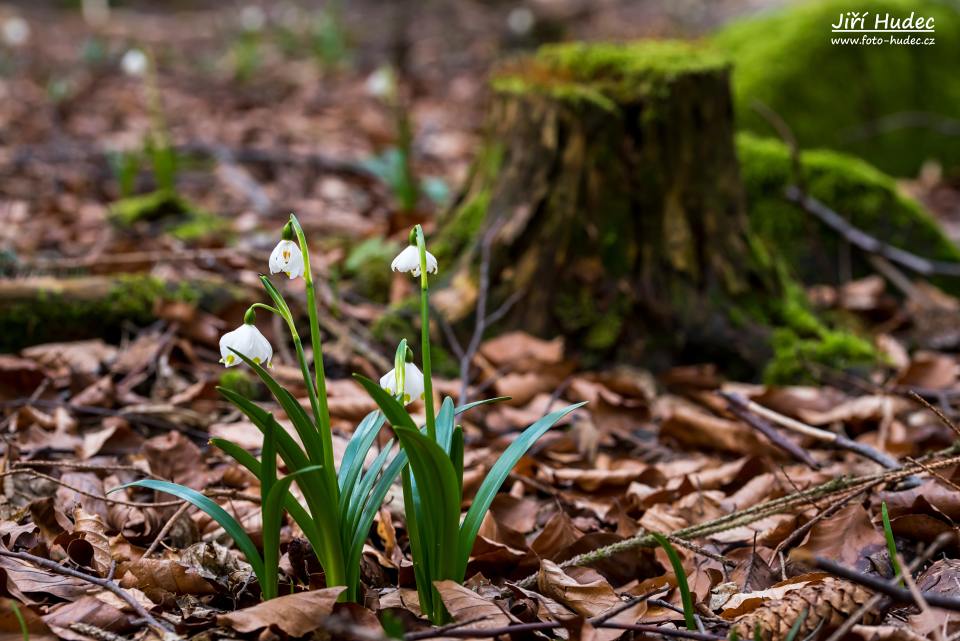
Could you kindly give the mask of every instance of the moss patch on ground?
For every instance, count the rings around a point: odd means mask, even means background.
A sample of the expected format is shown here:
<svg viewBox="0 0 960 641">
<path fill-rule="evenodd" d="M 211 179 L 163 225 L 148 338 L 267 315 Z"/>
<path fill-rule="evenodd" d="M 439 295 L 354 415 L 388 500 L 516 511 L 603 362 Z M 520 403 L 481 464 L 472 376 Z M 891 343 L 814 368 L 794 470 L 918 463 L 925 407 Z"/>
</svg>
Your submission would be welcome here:
<svg viewBox="0 0 960 641">
<path fill-rule="evenodd" d="M 133 196 L 119 200 L 111 205 L 109 216 L 112 223 L 121 228 L 133 228 L 142 224 L 152 229 L 167 233 L 185 242 L 197 241 L 223 232 L 226 228 L 226 221 L 220 217 L 199 207 L 174 192 L 162 189 L 146 194 Z"/>
<path fill-rule="evenodd" d="M 948 239 L 933 217 L 918 203 L 900 193 L 893 179 L 860 159 L 829 150 L 812 150 L 801 153 L 801 163 L 805 187 L 810 194 L 848 219 L 850 223 L 878 239 L 900 248 L 936 260 L 960 262 L 960 249 Z M 840 264 L 844 240 L 835 232 L 783 196 L 785 188 L 793 182 L 790 154 L 786 146 L 777 140 L 740 134 L 737 139 L 737 149 L 747 196 L 747 205 L 751 231 L 764 241 L 804 284 L 838 283 L 845 266 Z M 851 250 L 849 266 L 853 277 L 862 277 L 873 271 L 859 251 Z M 937 278 L 932 282 L 954 294 L 960 294 L 960 278 Z"/>
<path fill-rule="evenodd" d="M 710 42 L 733 62 L 733 85 L 738 127 L 768 136 L 771 126 L 751 107 L 755 100 L 764 103 L 792 127 L 802 148 L 827 147 L 852 153 L 895 175 L 914 175 L 925 159 L 938 159 L 946 166 L 960 171 L 960 147 L 955 136 L 946 135 L 940 130 L 945 123 L 955 123 L 960 116 L 960 78 L 955 71 L 955 61 L 960 60 L 960 9 L 956 3 L 933 0 L 874 0 L 869 1 L 830 0 L 807 3 L 794 3 L 783 9 L 735 21 L 714 35 Z M 936 37 L 935 45 L 843 45 L 830 43 L 833 37 L 859 34 L 831 34 L 831 26 L 846 11 L 867 11 L 867 28 L 872 28 L 877 15 L 904 19 L 911 14 L 935 18 L 935 34 L 897 34 L 897 36 Z"/>
<path fill-rule="evenodd" d="M 44 279 L 28 291 L 25 287 L 23 296 L 0 301 L 0 352 L 15 352 L 29 345 L 99 337 L 109 341 L 118 339 L 125 328 L 148 325 L 156 320 L 158 305 L 166 301 L 190 303 L 213 314 L 244 298 L 243 289 L 220 281 L 196 281 L 169 283 L 148 274 L 132 273 L 108 277 L 84 277 L 65 279 Z"/>
</svg>

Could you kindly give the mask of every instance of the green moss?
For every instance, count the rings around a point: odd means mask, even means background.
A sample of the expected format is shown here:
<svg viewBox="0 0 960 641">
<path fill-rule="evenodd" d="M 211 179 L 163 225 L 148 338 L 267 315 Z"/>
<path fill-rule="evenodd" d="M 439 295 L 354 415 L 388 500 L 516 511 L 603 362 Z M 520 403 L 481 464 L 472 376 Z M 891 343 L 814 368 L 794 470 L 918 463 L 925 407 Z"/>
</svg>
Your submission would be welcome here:
<svg viewBox="0 0 960 641">
<path fill-rule="evenodd" d="M 565 43 L 541 47 L 534 57 L 501 71 L 493 81 L 493 89 L 499 92 L 525 94 L 532 92 L 541 93 L 562 101 L 589 101 L 607 111 L 617 111 L 617 104 L 634 102 L 642 97 L 655 97 L 678 77 L 701 73 L 711 73 L 727 68 L 727 61 L 715 51 L 688 42 L 669 40 L 645 40 L 628 43 Z"/>
<path fill-rule="evenodd" d="M 806 3 L 791 3 L 782 9 L 733 22 L 712 37 L 712 44 L 734 62 L 733 85 L 738 127 L 767 135 L 772 128 L 752 107 L 756 100 L 766 105 L 790 125 L 803 148 L 830 147 L 863 157 L 882 169 L 898 175 L 913 175 L 925 159 L 934 158 L 955 169 L 960 165 L 960 147 L 953 136 L 944 135 L 937 125 L 960 118 L 960 79 L 955 72 L 955 61 L 960 59 L 960 13 L 955 4 L 933 0 L 872 0 L 868 3 L 828 0 Z M 872 27 L 875 16 L 889 12 L 892 17 L 906 17 L 910 14 L 935 18 L 935 34 L 908 34 L 936 38 L 935 46 L 884 45 L 834 45 L 830 38 L 858 34 L 830 34 L 831 26 L 842 12 L 868 10 L 867 27 Z"/>
<path fill-rule="evenodd" d="M 125 327 L 144 326 L 155 321 L 157 305 L 163 301 L 186 302 L 214 314 L 246 297 L 242 288 L 219 281 L 190 281 L 168 283 L 147 274 L 126 274 L 113 277 L 109 280 L 98 278 L 56 281 L 49 289 L 28 298 L 0 303 L 0 353 L 16 351 L 29 345 L 47 342 L 57 342 L 99 337 L 109 341 L 118 339 Z"/>
<path fill-rule="evenodd" d="M 154 320 L 154 306 L 157 301 L 171 294 L 161 280 L 145 275 L 130 275 L 117 278 L 115 285 L 103 296 L 95 299 L 73 299 L 57 291 L 45 292 L 31 299 L 0 305 L 0 352 L 13 352 L 31 344 L 87 338 L 93 335 L 107 337 L 118 335 L 123 324 L 144 325 Z"/>
<path fill-rule="evenodd" d="M 186 242 L 200 240 L 222 232 L 227 226 L 224 219 L 195 205 L 186 199 L 171 191 L 162 189 L 150 193 L 121 199 L 111 205 L 109 216 L 112 223 L 122 228 L 130 228 L 142 224 L 169 234 Z"/>
<path fill-rule="evenodd" d="M 795 384 L 819 380 L 819 373 L 814 366 L 821 365 L 833 370 L 845 371 L 875 367 L 879 360 L 878 353 L 868 341 L 851 333 L 843 331 L 825 330 L 813 337 L 804 337 L 789 328 L 779 328 L 773 332 L 772 341 L 774 355 L 764 370 L 764 380 L 769 384 Z"/>
<path fill-rule="evenodd" d="M 802 153 L 801 162 L 805 186 L 810 194 L 847 218 L 852 224 L 880 240 L 935 260 L 960 262 L 960 250 L 945 235 L 934 219 L 916 202 L 900 193 L 893 179 L 861 160 L 838 152 L 823 150 L 813 150 Z M 838 234 L 797 206 L 785 200 L 783 191 L 792 182 L 790 157 L 787 147 L 776 140 L 742 134 L 737 137 L 737 149 L 746 191 L 751 232 L 764 242 L 804 284 L 840 282 L 841 271 L 847 267 L 840 264 L 844 242 Z M 864 257 L 855 250 L 851 254 L 852 276 L 857 277 L 873 272 Z M 953 293 L 960 293 L 960 280 L 943 278 L 933 280 L 937 285 Z"/>
</svg>

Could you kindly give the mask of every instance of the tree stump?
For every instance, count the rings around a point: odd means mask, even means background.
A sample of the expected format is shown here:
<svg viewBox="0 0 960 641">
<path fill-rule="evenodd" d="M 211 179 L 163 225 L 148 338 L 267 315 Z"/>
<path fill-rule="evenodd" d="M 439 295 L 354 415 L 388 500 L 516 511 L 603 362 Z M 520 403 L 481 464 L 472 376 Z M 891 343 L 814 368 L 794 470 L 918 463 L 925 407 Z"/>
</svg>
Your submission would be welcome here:
<svg viewBox="0 0 960 641">
<path fill-rule="evenodd" d="M 485 143 L 458 203 L 441 221 L 436 248 L 447 264 L 458 262 L 452 288 L 436 296 L 438 306 L 455 321 L 468 318 L 476 294 L 477 252 L 485 231 L 496 225 L 489 270 L 492 305 L 523 292 L 498 329 L 520 328 L 542 336 L 566 335 L 587 354 L 642 362 L 653 367 L 682 361 L 735 360 L 757 367 L 770 355 L 767 300 L 782 301 L 781 284 L 764 250 L 750 241 L 733 136 L 733 116 L 728 65 L 713 54 L 680 42 L 652 41 L 626 45 L 576 43 L 544 47 L 534 56 L 504 68 L 493 78 L 493 103 Z"/>
</svg>

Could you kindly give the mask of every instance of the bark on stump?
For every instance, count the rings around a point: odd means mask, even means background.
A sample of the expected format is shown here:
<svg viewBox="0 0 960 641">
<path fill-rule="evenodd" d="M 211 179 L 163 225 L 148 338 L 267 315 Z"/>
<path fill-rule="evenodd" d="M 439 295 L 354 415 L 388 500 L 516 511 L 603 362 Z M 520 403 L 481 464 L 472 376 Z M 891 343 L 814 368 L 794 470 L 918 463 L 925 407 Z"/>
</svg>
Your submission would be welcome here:
<svg viewBox="0 0 960 641">
<path fill-rule="evenodd" d="M 492 304 L 522 290 L 523 296 L 498 328 L 521 328 L 544 337 L 563 333 L 588 353 L 644 362 L 653 366 L 721 358 L 759 365 L 769 356 L 764 301 L 780 289 L 764 253 L 750 241 L 733 138 L 733 118 L 728 66 L 713 54 L 682 43 L 660 41 L 626 45 L 582 44 L 551 46 L 498 72 L 493 81 L 494 98 L 486 141 L 460 201 L 441 222 L 436 249 L 448 261 L 456 261 L 461 276 L 437 303 L 455 320 L 468 317 L 475 289 L 463 283 L 476 282 L 476 254 L 484 231 L 498 224 L 490 268 Z"/>
</svg>

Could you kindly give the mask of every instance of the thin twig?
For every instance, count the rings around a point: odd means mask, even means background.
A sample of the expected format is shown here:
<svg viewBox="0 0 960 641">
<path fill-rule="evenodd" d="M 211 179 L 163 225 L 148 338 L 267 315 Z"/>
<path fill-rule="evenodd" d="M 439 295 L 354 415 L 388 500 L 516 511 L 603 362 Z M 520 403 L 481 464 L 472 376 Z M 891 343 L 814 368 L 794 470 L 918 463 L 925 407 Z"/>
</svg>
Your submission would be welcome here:
<svg viewBox="0 0 960 641">
<path fill-rule="evenodd" d="M 867 253 L 879 255 L 916 273 L 926 276 L 942 275 L 960 277 L 960 263 L 931 260 L 883 242 L 850 223 L 842 216 L 821 201 L 805 193 L 795 186 L 789 186 L 785 192 L 786 199 L 796 204 L 845 238 L 850 244 Z"/>
<path fill-rule="evenodd" d="M 956 434 L 960 439 L 960 427 L 946 416 L 942 410 L 933 405 L 922 396 L 916 390 L 912 390 L 908 393 L 912 398 L 934 413 L 942 423 Z"/>
<path fill-rule="evenodd" d="M 841 641 L 847 634 L 867 613 L 877 609 L 885 609 L 881 603 L 888 600 L 883 593 L 876 593 L 865 603 L 848 617 L 842 625 L 836 630 L 831 635 L 826 641 Z M 908 572 L 914 572 L 931 559 L 938 551 L 955 540 L 955 536 L 951 531 L 940 535 L 917 557 L 911 561 L 909 565 L 900 567 L 906 567 Z M 888 583 L 894 586 L 901 577 L 901 573 L 897 573 Z"/>
<path fill-rule="evenodd" d="M 840 434 L 814 427 L 774 411 L 755 402 L 733 393 L 726 393 L 723 397 L 742 408 L 750 411 L 787 429 L 852 452 L 869 459 L 888 469 L 893 470 L 902 469 L 900 463 L 888 455 L 868 445 L 854 441 Z"/>
<path fill-rule="evenodd" d="M 481 244 L 481 255 L 478 278 L 478 292 L 475 316 L 475 325 L 474 330 L 460 360 L 460 374 L 461 386 L 458 404 L 463 405 L 467 402 L 470 368 L 485 333 L 488 321 L 487 312 L 487 302 L 489 290 L 491 253 L 493 240 L 503 225 L 503 220 L 498 220 L 485 231 Z"/>
<path fill-rule="evenodd" d="M 906 603 L 914 603 L 915 599 L 910 590 L 893 585 L 882 578 L 865 574 L 831 560 L 815 556 L 809 561 L 817 568 L 884 594 L 897 602 Z M 952 597 L 929 592 L 920 592 L 922 598 L 926 600 L 930 606 L 953 611 L 960 611 L 960 597 Z"/>
<path fill-rule="evenodd" d="M 143 619 L 160 634 L 165 638 L 181 638 L 173 632 L 173 628 L 154 617 L 128 592 L 112 581 L 93 576 L 61 565 L 48 559 L 24 552 L 14 552 L 0 547 L 0 556 L 15 558 L 32 564 L 61 575 L 83 580 L 109 591 L 124 601 Z"/>
<path fill-rule="evenodd" d="M 743 403 L 744 399 L 733 394 L 722 391 L 718 394 L 727 401 L 727 409 L 750 427 L 759 432 L 773 444 L 812 469 L 816 470 L 820 469 L 820 465 L 809 453 L 797 443 L 781 433 L 769 422 L 762 417 L 750 411 Z"/>
<path fill-rule="evenodd" d="M 184 501 L 180 507 L 167 521 L 141 557 L 143 559 L 149 558 L 159 546 L 161 542 L 179 518 L 186 513 L 192 504 L 188 502 Z"/>
</svg>

